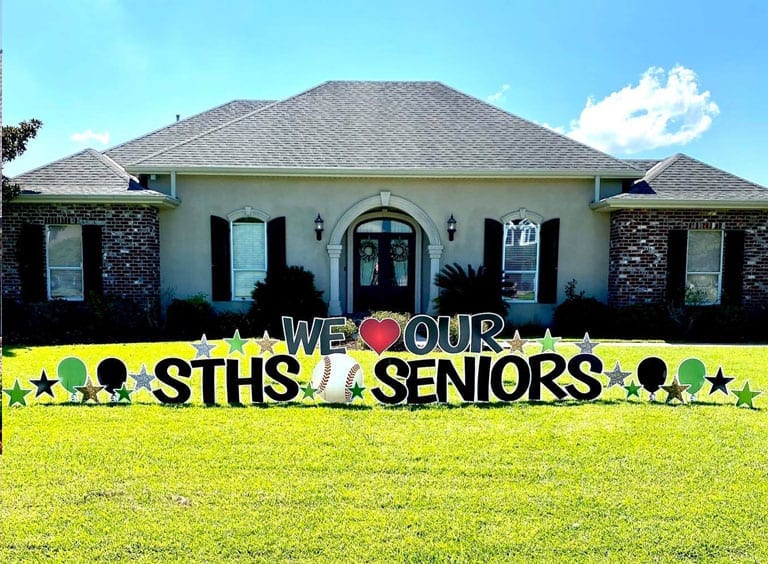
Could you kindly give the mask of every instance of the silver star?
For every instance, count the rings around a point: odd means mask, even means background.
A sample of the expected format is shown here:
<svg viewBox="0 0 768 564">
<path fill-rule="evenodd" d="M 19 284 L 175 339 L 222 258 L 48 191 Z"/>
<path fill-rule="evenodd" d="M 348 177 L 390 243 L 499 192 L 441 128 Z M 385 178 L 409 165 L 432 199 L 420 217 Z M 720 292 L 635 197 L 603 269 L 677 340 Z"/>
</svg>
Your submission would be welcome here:
<svg viewBox="0 0 768 564">
<path fill-rule="evenodd" d="M 154 375 L 148 373 L 144 364 L 142 364 L 140 372 L 141 373 L 129 375 L 135 380 L 136 384 L 133 392 L 137 392 L 140 388 L 144 388 L 150 392 L 153 391 L 150 385 L 151 381 L 155 379 Z"/>
<path fill-rule="evenodd" d="M 615 364 L 614 370 L 610 372 L 607 371 L 603 373 L 610 378 L 607 387 L 609 388 L 615 385 L 624 386 L 624 381 L 632 372 L 623 372 L 620 367 L 620 363 L 617 361 Z"/>
<path fill-rule="evenodd" d="M 190 344 L 197 350 L 196 354 L 195 359 L 202 357 L 210 358 L 210 351 L 218 345 L 209 345 L 205 334 L 204 333 L 199 344 Z"/>
<path fill-rule="evenodd" d="M 600 344 L 598 343 L 594 343 L 590 341 L 588 332 L 586 332 L 582 342 L 574 344 L 579 347 L 581 354 L 593 353 L 594 348 Z"/>
</svg>

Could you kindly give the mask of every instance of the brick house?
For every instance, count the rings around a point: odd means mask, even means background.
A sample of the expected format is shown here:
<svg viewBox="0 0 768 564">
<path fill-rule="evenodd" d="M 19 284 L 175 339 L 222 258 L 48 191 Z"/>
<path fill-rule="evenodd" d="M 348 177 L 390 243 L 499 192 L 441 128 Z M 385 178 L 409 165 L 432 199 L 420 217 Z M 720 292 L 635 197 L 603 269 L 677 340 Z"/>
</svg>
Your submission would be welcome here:
<svg viewBox="0 0 768 564">
<path fill-rule="evenodd" d="M 282 101 L 235 100 L 105 151 L 86 150 L 16 177 L 24 192 L 6 208 L 4 220 L 3 297 L 14 300 L 85 299 L 94 294 L 125 297 L 149 306 L 166 295 L 206 294 L 218 309 L 246 308 L 253 284 L 284 264 L 299 264 L 313 272 L 333 315 L 381 309 L 428 312 L 437 293 L 433 278 L 445 263 L 484 264 L 501 277 L 512 320 L 548 324 L 555 305 L 563 300 L 565 283 L 573 278 L 587 294 L 616 305 L 672 302 L 695 304 L 734 303 L 755 309 L 768 307 L 768 190 L 681 154 L 659 161 L 617 159 L 436 82 L 328 82 Z"/>
</svg>

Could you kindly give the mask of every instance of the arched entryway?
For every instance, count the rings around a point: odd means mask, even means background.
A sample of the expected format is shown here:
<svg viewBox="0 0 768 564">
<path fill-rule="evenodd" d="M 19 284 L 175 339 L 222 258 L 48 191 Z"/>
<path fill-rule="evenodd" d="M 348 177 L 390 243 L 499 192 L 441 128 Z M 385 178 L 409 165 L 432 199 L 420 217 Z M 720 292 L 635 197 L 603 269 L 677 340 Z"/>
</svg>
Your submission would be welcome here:
<svg viewBox="0 0 768 564">
<path fill-rule="evenodd" d="M 330 278 L 329 313 L 333 315 L 349 312 L 379 309 L 394 309 L 413 312 L 427 311 L 437 294 L 433 279 L 439 271 L 443 248 L 436 225 L 424 210 L 409 200 L 385 191 L 354 204 L 343 213 L 332 230 L 327 247 L 330 261 Z M 346 274 L 341 276 L 340 259 L 345 246 L 346 242 Z M 429 271 L 429 280 L 423 281 L 422 268 L 425 259 L 423 247 L 429 258 L 428 270 L 424 265 L 425 273 Z M 423 304 L 422 291 L 424 282 L 428 284 L 428 302 Z M 342 288 L 346 289 L 346 303 L 341 302 Z"/>
</svg>

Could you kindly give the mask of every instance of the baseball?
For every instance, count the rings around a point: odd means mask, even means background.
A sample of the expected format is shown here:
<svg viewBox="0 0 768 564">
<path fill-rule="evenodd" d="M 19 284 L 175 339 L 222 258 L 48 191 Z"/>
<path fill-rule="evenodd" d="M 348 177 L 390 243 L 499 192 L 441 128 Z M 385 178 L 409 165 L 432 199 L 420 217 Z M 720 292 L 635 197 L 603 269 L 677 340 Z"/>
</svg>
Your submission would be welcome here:
<svg viewBox="0 0 768 564">
<path fill-rule="evenodd" d="M 362 387 L 364 382 L 363 371 L 358 362 L 353 358 L 345 354 L 332 354 L 322 358 L 317 364 L 312 372 L 311 385 L 325 402 L 332 403 L 351 403 L 353 393 L 349 390 L 356 384 Z"/>
</svg>

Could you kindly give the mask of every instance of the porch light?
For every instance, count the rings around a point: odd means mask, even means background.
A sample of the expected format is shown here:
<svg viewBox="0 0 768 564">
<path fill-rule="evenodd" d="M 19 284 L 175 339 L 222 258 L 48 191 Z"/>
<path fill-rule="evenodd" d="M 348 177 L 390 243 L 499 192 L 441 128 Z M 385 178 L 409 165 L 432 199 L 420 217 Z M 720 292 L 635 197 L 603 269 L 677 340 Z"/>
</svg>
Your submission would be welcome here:
<svg viewBox="0 0 768 564">
<path fill-rule="evenodd" d="M 324 230 L 324 221 L 318 212 L 315 222 L 315 228 L 316 238 L 319 242 L 322 238 L 322 234 Z"/>
<path fill-rule="evenodd" d="M 456 230 L 456 226 L 457 222 L 452 213 L 447 223 L 447 230 L 449 238 L 449 241 L 453 241 Z"/>
</svg>

